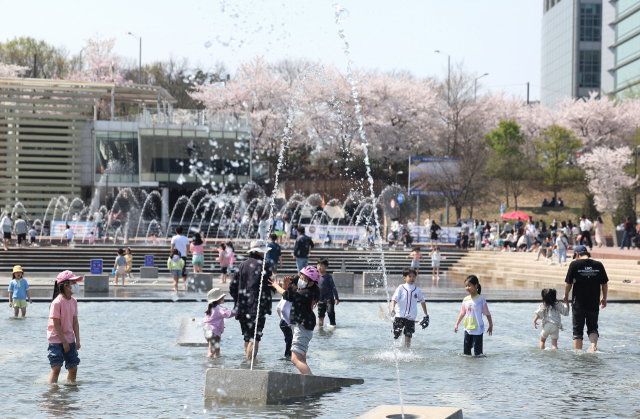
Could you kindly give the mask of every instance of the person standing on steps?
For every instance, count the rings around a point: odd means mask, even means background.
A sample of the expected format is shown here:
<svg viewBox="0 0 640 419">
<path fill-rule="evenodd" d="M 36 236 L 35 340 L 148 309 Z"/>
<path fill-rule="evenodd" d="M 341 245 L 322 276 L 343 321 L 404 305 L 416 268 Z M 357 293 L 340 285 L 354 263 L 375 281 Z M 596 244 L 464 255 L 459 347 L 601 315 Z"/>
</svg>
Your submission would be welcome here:
<svg viewBox="0 0 640 419">
<path fill-rule="evenodd" d="M 297 229 L 298 233 L 298 237 L 295 242 L 293 252 L 294 256 L 293 257 L 296 261 L 298 272 L 308 265 L 308 260 L 310 255 L 310 251 L 314 248 L 314 244 L 311 238 L 305 235 L 305 226 L 298 226 Z"/>
<path fill-rule="evenodd" d="M 591 231 L 593 227 L 593 223 L 583 214 L 581 217 L 580 225 L 581 243 L 587 245 L 589 248 L 589 250 L 592 250 L 593 244 L 592 246 Z"/>
<path fill-rule="evenodd" d="M 569 294 L 573 288 L 572 303 L 573 335 L 574 346 L 575 350 L 582 350 L 583 344 L 583 332 L 586 323 L 588 337 L 591 343 L 590 352 L 597 352 L 597 344 L 599 335 L 598 328 L 599 309 L 607 307 L 608 277 L 602 263 L 591 259 L 590 254 L 585 246 L 579 245 L 574 250 L 574 261 L 570 264 L 565 281 L 565 291 L 563 300 L 566 304 L 569 300 Z"/>
<path fill-rule="evenodd" d="M 26 242 L 26 237 L 28 232 L 28 228 L 26 223 L 19 214 L 15 223 L 14 230 L 17 237 L 18 247 L 23 247 Z"/>
<path fill-rule="evenodd" d="M 184 261 L 184 265 L 181 272 L 182 277 L 185 291 L 187 290 L 187 275 L 186 270 L 187 264 L 188 248 L 190 243 L 188 238 L 186 236 L 182 235 L 183 231 L 183 227 L 178 225 L 175 229 L 175 236 L 172 237 L 171 242 L 171 253 L 176 248 L 179 252 L 181 257 Z"/>
<path fill-rule="evenodd" d="M 627 243 L 627 249 L 629 250 L 631 245 L 632 239 L 635 235 L 635 226 L 628 215 L 624 224 L 624 232 L 621 245 L 620 250 L 623 250 L 625 243 Z M 5 242 L 7 242 L 6 237 L 6 232 L 5 235 Z M 6 244 L 5 249 L 6 251 Z M 4 228 L 4 222 L 3 225 Z M 627 241 L 628 238 L 628 243 Z"/>
<path fill-rule="evenodd" d="M 262 275 L 263 259 L 269 249 L 264 241 L 251 241 L 247 259 L 238 265 L 230 284 L 230 294 L 234 301 L 235 318 L 239 321 L 244 340 L 246 358 L 251 359 L 253 354 L 257 355 L 265 321 L 266 315 L 271 315 L 272 294 L 276 290 L 270 286 L 271 272 L 269 264 L 265 265 L 265 273 Z M 254 341 L 253 343 L 255 333 L 255 351 L 253 351 Z M 262 293 L 260 294 L 261 283 L 262 281 Z M 260 302 L 259 313 L 258 310 L 258 302 Z"/>
<path fill-rule="evenodd" d="M 0 221 L 1 227 L 2 225 L 4 251 L 8 251 L 8 245 L 12 235 L 12 229 L 13 223 L 9 214 L 7 213 Z"/>
</svg>

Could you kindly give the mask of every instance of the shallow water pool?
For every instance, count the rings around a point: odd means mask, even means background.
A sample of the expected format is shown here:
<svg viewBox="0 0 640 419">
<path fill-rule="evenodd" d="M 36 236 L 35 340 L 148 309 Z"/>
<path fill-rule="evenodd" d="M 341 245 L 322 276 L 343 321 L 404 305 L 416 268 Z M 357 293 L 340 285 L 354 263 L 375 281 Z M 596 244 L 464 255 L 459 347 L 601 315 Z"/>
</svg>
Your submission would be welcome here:
<svg viewBox="0 0 640 419">
<path fill-rule="evenodd" d="M 376 303 L 342 303 L 337 307 L 338 329 L 314 332 L 308 362 L 315 374 L 364 378 L 366 384 L 283 406 L 212 405 L 202 398 L 206 368 L 250 368 L 243 358 L 243 343 L 237 321 L 229 320 L 222 341 L 222 357 L 215 360 L 205 358 L 207 348 L 186 348 L 175 345 L 181 318 L 204 315 L 205 303 L 79 303 L 81 340 L 79 378 L 77 385 L 47 385 L 49 370 L 46 335 L 48 304 L 34 304 L 28 308 L 28 318 L 15 320 L 7 306 L 0 321 L 0 361 L 3 366 L 0 412 L 3 418 L 31 417 L 89 418 L 104 417 L 310 418 L 353 418 L 381 404 L 399 404 L 394 355 L 389 324 L 378 318 Z M 540 334 L 533 327 L 535 304 L 492 303 L 488 302 L 494 318 L 494 337 L 484 336 L 485 358 L 462 357 L 462 333 L 455 334 L 452 329 L 461 306 L 457 303 L 433 303 L 428 306 L 432 325 L 426 330 L 417 330 L 411 350 L 400 349 L 398 353 L 404 403 L 408 404 L 462 407 L 466 418 L 538 418 L 546 415 L 564 418 L 636 418 L 640 416 L 639 368 L 640 350 L 638 346 L 640 331 L 635 325 L 640 313 L 640 305 L 613 305 L 601 311 L 599 354 L 575 353 L 571 350 L 570 318 L 564 318 L 566 332 L 561 332 L 558 351 L 537 349 Z M 284 342 L 275 314 L 269 317 L 255 368 L 296 372 L 290 362 L 282 358 Z"/>
</svg>

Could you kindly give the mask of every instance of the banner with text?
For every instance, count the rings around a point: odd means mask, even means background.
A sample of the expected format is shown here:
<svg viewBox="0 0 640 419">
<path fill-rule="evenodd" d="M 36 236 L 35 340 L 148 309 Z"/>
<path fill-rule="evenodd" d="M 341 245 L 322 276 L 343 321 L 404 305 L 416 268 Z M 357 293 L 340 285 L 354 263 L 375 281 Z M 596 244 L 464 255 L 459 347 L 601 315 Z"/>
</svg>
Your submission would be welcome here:
<svg viewBox="0 0 640 419">
<path fill-rule="evenodd" d="M 438 243 L 455 243 L 458 234 L 461 230 L 461 227 L 442 227 L 438 232 Z M 431 233 L 430 229 L 423 226 L 410 228 L 410 232 L 415 242 L 426 243 L 430 243 Z"/>
<path fill-rule="evenodd" d="M 94 228 L 94 222 L 78 222 L 70 221 L 72 222 L 60 221 L 53 221 L 51 224 L 51 237 L 62 237 L 66 229 L 67 223 L 73 231 L 75 239 L 81 238 L 87 236 L 92 228 Z"/>
<path fill-rule="evenodd" d="M 324 242 L 327 237 L 327 233 L 329 233 L 333 241 L 340 240 L 352 240 L 356 241 L 363 240 L 366 235 L 366 231 L 365 227 L 347 226 L 312 225 L 305 225 L 305 234 L 315 241 Z"/>
</svg>

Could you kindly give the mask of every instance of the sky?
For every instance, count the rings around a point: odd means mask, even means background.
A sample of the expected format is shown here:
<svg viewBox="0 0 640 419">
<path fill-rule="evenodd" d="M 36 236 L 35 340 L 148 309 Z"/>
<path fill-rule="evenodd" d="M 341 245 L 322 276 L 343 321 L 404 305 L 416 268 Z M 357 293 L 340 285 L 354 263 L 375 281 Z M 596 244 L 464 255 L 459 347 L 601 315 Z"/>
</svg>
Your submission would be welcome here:
<svg viewBox="0 0 640 419">
<path fill-rule="evenodd" d="M 211 70 L 217 62 L 224 62 L 232 74 L 239 63 L 261 54 L 269 61 L 301 58 L 331 64 L 346 71 L 347 61 L 352 60 L 355 68 L 380 71 L 407 70 L 419 77 L 447 78 L 447 53 L 451 56 L 451 65 L 463 65 L 465 70 L 478 76 L 490 73 L 478 81 L 478 95 L 488 90 L 501 91 L 526 99 L 526 83 L 531 82 L 530 100 L 539 100 L 542 2 L 538 0 L 348 0 L 341 2 L 334 0 L 139 0 L 98 2 L 82 0 L 51 0 L 11 1 L 5 0 L 1 10 L 5 16 L 24 16 L 28 19 L 4 19 L 0 29 L 0 41 L 22 36 L 30 36 L 77 54 L 84 45 L 84 40 L 98 35 L 103 38 L 116 38 L 115 52 L 137 63 L 139 43 L 128 31 L 142 38 L 142 64 L 159 60 L 188 58 L 191 65 Z M 345 56 L 338 29 L 343 29 L 349 45 L 349 57 Z M 344 9 L 340 26 L 335 23 L 336 2 Z"/>
</svg>

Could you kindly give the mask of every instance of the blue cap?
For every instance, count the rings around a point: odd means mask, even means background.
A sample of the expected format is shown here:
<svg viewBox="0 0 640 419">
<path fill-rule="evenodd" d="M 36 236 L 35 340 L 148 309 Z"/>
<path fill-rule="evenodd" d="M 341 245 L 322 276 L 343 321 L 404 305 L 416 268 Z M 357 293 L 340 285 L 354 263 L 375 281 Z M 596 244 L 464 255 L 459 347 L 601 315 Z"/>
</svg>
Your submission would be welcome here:
<svg viewBox="0 0 640 419">
<path fill-rule="evenodd" d="M 580 246 L 576 246 L 574 250 L 574 253 L 580 253 L 584 252 L 588 253 L 586 246 L 582 245 L 578 245 Z"/>
</svg>

